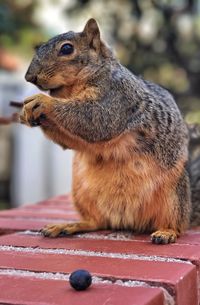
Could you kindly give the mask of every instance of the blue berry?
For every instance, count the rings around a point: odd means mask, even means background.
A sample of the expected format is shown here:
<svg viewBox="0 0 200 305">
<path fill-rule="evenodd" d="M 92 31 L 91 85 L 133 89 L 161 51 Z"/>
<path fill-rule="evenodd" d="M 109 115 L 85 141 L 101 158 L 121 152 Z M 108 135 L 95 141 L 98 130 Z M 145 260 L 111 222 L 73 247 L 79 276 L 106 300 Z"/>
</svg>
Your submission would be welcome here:
<svg viewBox="0 0 200 305">
<path fill-rule="evenodd" d="M 86 270 L 77 270 L 73 272 L 72 272 L 69 278 L 69 279 L 70 284 L 74 289 L 79 291 L 87 289 L 91 284 L 92 282 L 92 277 L 90 273 Z"/>
</svg>

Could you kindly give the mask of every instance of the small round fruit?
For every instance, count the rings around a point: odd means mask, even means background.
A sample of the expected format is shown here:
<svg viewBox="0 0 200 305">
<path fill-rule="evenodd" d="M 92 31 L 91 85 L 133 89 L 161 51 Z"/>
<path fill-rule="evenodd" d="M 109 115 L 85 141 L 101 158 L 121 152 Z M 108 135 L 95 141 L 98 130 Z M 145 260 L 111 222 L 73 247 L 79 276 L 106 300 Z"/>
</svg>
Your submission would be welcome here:
<svg viewBox="0 0 200 305">
<path fill-rule="evenodd" d="M 79 291 L 87 289 L 91 284 L 92 282 L 92 277 L 90 273 L 86 270 L 77 270 L 73 272 L 72 272 L 69 278 L 69 279 L 70 284 L 74 289 Z"/>
</svg>

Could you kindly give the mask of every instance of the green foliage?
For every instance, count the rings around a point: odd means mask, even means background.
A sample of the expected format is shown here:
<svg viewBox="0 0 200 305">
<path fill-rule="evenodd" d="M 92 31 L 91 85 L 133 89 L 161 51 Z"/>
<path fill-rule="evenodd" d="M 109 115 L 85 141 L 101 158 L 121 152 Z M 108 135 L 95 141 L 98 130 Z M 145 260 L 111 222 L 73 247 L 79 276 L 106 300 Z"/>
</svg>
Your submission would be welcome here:
<svg viewBox="0 0 200 305">
<path fill-rule="evenodd" d="M 34 14 L 35 10 L 38 5 L 38 0 L 31 1 L 23 0 L 25 1 L 13 0 L 1 0 L 0 3 L 0 46 L 10 49 L 14 49 L 21 52 L 25 54 L 30 53 L 34 45 L 40 42 L 46 38 L 43 32 L 41 27 L 35 22 L 34 18 Z"/>
<path fill-rule="evenodd" d="M 196 124 L 196 123 L 200 124 L 200 111 L 192 111 L 194 112 L 190 112 L 186 115 L 186 119 L 187 123 L 192 124 Z"/>
</svg>

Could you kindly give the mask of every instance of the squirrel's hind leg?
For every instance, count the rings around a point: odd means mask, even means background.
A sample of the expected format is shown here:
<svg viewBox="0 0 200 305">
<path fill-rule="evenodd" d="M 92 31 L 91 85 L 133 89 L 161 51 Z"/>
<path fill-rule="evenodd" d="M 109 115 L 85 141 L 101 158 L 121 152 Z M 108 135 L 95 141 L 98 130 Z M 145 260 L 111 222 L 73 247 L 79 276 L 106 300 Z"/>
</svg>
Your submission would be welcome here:
<svg viewBox="0 0 200 305">
<path fill-rule="evenodd" d="M 97 230 L 99 228 L 93 222 L 87 221 L 79 221 L 81 222 L 69 223 L 51 224 L 48 225 L 41 229 L 40 231 L 44 237 L 56 237 L 69 235 L 74 234 L 80 232 L 84 232 Z"/>
<path fill-rule="evenodd" d="M 160 217 L 155 227 L 157 230 L 151 236 L 152 243 L 157 244 L 165 244 L 172 243 L 176 242 L 177 237 L 179 237 L 187 228 L 189 223 L 190 209 L 191 202 L 190 201 L 190 194 L 189 181 L 187 172 L 184 169 L 182 173 L 177 180 L 176 187 L 172 184 L 166 183 L 167 187 L 165 189 L 163 193 L 165 195 L 164 202 L 169 204 L 165 206 L 168 208 L 164 210 L 164 215 L 166 215 L 168 219 L 167 219 L 162 223 L 161 219 L 165 218 Z M 163 209 L 160 207 L 160 211 Z"/>
</svg>

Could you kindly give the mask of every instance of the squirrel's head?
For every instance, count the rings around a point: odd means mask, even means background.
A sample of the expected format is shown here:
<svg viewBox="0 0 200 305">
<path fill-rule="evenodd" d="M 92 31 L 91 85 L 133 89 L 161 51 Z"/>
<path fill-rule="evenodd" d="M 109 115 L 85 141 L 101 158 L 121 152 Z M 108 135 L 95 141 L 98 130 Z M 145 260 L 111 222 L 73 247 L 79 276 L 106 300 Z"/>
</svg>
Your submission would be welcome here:
<svg viewBox="0 0 200 305">
<path fill-rule="evenodd" d="M 100 37 L 100 32 L 97 23 L 94 19 L 90 19 L 86 24 L 84 29 L 82 32 L 76 33 L 71 31 L 54 37 L 47 42 L 42 44 L 36 48 L 36 52 L 25 76 L 26 80 L 36 85 L 43 90 L 49 90 L 52 92 L 64 86 L 71 86 L 76 83 L 88 78 L 92 75 L 104 64 L 113 57 L 111 50 L 103 42 Z"/>
</svg>

